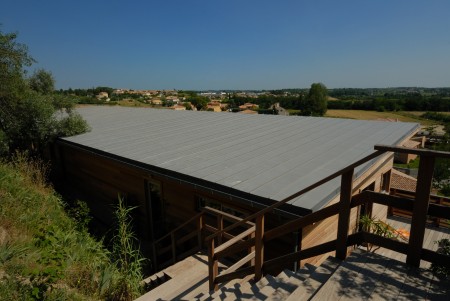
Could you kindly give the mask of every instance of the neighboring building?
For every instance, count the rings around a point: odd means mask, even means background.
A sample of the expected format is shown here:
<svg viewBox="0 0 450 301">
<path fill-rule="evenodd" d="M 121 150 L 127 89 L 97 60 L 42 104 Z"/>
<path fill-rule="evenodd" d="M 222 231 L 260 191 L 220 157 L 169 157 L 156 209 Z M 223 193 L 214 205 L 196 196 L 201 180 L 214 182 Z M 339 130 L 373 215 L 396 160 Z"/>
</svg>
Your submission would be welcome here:
<svg viewBox="0 0 450 301">
<path fill-rule="evenodd" d="M 163 103 L 163 101 L 161 99 L 157 98 L 156 99 L 152 99 L 151 102 L 153 105 L 162 105 Z"/>
<path fill-rule="evenodd" d="M 77 109 L 91 127 L 91 131 L 77 136 L 58 139 L 55 149 L 55 156 L 63 177 L 71 186 L 85 193 L 92 212 L 109 228 L 113 217 L 111 204 L 115 203 L 118 195 L 126 196 L 129 204 L 138 207 L 135 216 L 137 234 L 144 248 L 156 239 L 197 214 L 200 207 L 208 205 L 237 216 L 246 216 L 287 197 L 372 153 L 375 144 L 401 145 L 418 130 L 419 125 L 412 123 L 393 123 L 332 118 L 234 114 L 213 114 L 202 112 L 92 106 Z M 267 228 L 292 219 L 318 210 L 336 202 L 339 196 L 340 179 L 336 178 L 320 187 L 294 199 L 266 217 Z M 354 193 L 367 189 L 380 190 L 392 167 L 392 155 L 385 154 L 355 169 Z M 303 248 L 335 239 L 337 216 L 303 229 Z M 298 236 L 292 234 L 270 244 L 265 249 L 268 258 L 281 251 L 291 250 Z M 380 218 L 386 215 L 387 208 L 374 206 L 374 215 Z M 352 210 L 351 225 L 356 225 L 358 212 Z M 307 260 L 313 263 L 321 261 L 325 255 Z"/>
<path fill-rule="evenodd" d="M 109 96 L 107 92 L 101 92 L 97 94 L 96 97 L 97 99 L 102 100 L 109 101 L 109 99 L 110 101 Z"/>
<path fill-rule="evenodd" d="M 207 109 L 208 111 L 221 112 L 222 110 L 222 104 L 220 102 L 214 101 L 213 102 L 209 102 L 207 105 Z"/>
<path fill-rule="evenodd" d="M 258 112 L 253 110 L 247 109 L 240 111 L 237 113 L 244 114 L 256 114 L 257 116 Z"/>
<path fill-rule="evenodd" d="M 276 115 L 289 116 L 289 112 L 285 109 L 282 107 L 281 107 L 279 103 L 275 103 L 273 107 L 276 112 Z"/>
<path fill-rule="evenodd" d="M 240 110 L 247 110 L 245 109 L 255 110 L 259 108 L 259 105 L 251 103 L 246 103 L 240 106 L 239 107 Z"/>
<path fill-rule="evenodd" d="M 170 108 L 177 111 L 182 111 L 186 110 L 186 107 L 182 105 L 175 105 Z"/>
<path fill-rule="evenodd" d="M 417 158 L 417 155 L 413 154 L 400 153 L 396 153 L 394 158 L 397 163 L 407 164 L 408 163 L 413 160 Z M 407 148 L 420 148 L 423 144 L 423 142 L 421 141 L 407 140 L 407 141 L 401 145 Z"/>
</svg>

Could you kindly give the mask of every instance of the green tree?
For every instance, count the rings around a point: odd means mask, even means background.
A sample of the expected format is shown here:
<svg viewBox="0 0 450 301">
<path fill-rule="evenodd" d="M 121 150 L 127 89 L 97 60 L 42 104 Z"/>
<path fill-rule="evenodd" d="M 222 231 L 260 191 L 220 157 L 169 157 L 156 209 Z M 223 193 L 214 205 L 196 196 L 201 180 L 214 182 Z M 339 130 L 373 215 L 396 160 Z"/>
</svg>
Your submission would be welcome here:
<svg viewBox="0 0 450 301">
<path fill-rule="evenodd" d="M 51 94 L 55 91 L 54 90 L 55 81 L 51 72 L 47 71 L 43 69 L 37 69 L 29 79 L 29 85 L 31 89 L 41 94 L 45 94 L 46 95 Z"/>
<path fill-rule="evenodd" d="M 24 67 L 31 66 L 34 60 L 28 53 L 28 49 L 26 45 L 16 42 L 17 34 L 15 33 L 10 33 L 4 34 L 0 29 L 0 100 L 2 104 L 1 108 L 4 104 L 4 100 L 17 97 L 26 90 L 26 83 L 24 79 L 25 72 L 24 71 Z"/>
<path fill-rule="evenodd" d="M 0 149 L 0 155 L 8 155 L 17 150 L 28 150 L 34 155 L 42 154 L 45 146 L 56 137 L 78 134 L 88 130 L 87 124 L 77 113 L 72 110 L 74 104 L 66 98 L 49 94 L 54 86 L 54 81 L 50 73 L 42 70 L 35 73 L 31 78 L 43 77 L 43 81 L 36 81 L 38 89 L 33 89 L 27 84 L 24 67 L 31 65 L 34 61 L 29 54 L 26 46 L 16 42 L 17 34 L 13 33 L 5 34 L 0 31 Z"/>
<path fill-rule="evenodd" d="M 326 113 L 327 109 L 327 89 L 325 85 L 321 83 L 313 83 L 309 91 L 308 96 L 304 98 L 301 110 L 301 114 L 305 116 L 322 116 Z"/>
</svg>

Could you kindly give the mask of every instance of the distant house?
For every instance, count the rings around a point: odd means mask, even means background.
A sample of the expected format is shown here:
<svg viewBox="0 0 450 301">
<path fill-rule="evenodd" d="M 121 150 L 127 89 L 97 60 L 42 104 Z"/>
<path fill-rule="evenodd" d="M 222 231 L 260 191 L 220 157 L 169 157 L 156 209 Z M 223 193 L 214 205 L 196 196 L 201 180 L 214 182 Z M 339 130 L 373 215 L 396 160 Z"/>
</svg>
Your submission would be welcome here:
<svg viewBox="0 0 450 301">
<path fill-rule="evenodd" d="M 107 92 L 101 92 L 97 94 L 96 97 L 97 99 L 102 100 L 109 101 L 109 99 L 110 101 L 109 96 Z"/>
<path fill-rule="evenodd" d="M 240 106 L 239 107 L 240 110 L 245 110 L 249 109 L 251 110 L 255 110 L 259 108 L 259 105 L 251 103 L 246 103 Z"/>
<path fill-rule="evenodd" d="M 175 105 L 171 107 L 170 108 L 170 109 L 178 111 L 182 111 L 186 110 L 186 107 L 182 105 Z"/>
<path fill-rule="evenodd" d="M 151 103 L 154 105 L 162 105 L 163 103 L 163 101 L 161 99 L 157 98 L 153 99 L 152 98 Z"/>
<path fill-rule="evenodd" d="M 92 131 L 76 136 L 58 139 L 54 150 L 56 165 L 68 185 L 84 193 L 93 214 L 109 229 L 113 221 L 112 206 L 120 195 L 124 196 L 130 205 L 134 205 L 138 208 L 135 212 L 136 230 L 142 246 L 148 249 L 152 242 L 196 215 L 201 207 L 209 206 L 236 216 L 247 216 L 296 193 L 306 187 L 372 153 L 374 144 L 401 145 L 419 129 L 419 125 L 414 123 L 395 123 L 311 117 L 233 114 L 213 114 L 202 112 L 92 106 L 79 108 L 79 112 L 91 126 Z M 266 217 L 267 228 L 319 210 L 338 201 L 341 181 L 337 178 L 294 199 Z M 390 186 L 387 180 L 392 168 L 393 156 L 387 153 L 355 168 L 353 182 L 354 193 L 367 189 L 379 191 Z M 302 230 L 304 247 L 311 246 L 336 238 L 337 220 L 336 216 Z M 269 258 L 280 251 L 292 250 L 299 233 L 292 233 L 266 246 L 265 251 Z M 386 216 L 387 208 L 374 205 L 373 212 L 379 218 Z M 359 210 L 352 210 L 350 225 L 354 227 L 357 222 Z M 314 264 L 323 259 L 325 255 L 307 260 Z M 188 232 L 194 230 L 186 226 L 183 230 Z"/>
<path fill-rule="evenodd" d="M 213 102 L 209 102 L 207 105 L 207 109 L 208 111 L 221 112 L 222 110 L 222 106 L 220 102 L 215 101 Z"/>
<path fill-rule="evenodd" d="M 244 114 L 258 114 L 258 112 L 253 110 L 247 109 L 240 111 L 237 113 Z"/>
<path fill-rule="evenodd" d="M 285 109 L 282 107 L 281 107 L 279 103 L 275 103 L 273 106 L 273 108 L 276 112 L 277 115 L 289 116 L 289 112 Z"/>
</svg>

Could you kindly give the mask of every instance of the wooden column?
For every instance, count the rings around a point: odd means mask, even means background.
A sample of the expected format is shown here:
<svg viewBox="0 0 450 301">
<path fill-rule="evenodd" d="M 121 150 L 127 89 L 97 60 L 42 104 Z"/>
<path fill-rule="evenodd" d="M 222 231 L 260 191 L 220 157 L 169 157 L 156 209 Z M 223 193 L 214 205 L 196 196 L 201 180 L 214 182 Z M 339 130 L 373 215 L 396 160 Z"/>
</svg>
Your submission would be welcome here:
<svg viewBox="0 0 450 301">
<path fill-rule="evenodd" d="M 176 262 L 176 247 L 175 232 L 172 232 L 171 235 L 172 252 L 172 261 L 174 265 Z"/>
<path fill-rule="evenodd" d="M 434 166 L 435 157 L 431 156 L 421 155 L 420 158 L 418 177 L 416 187 L 416 193 L 411 224 L 409 243 L 406 262 L 410 265 L 416 266 L 420 265 L 421 252 L 423 244 L 428 209 Z"/>
<path fill-rule="evenodd" d="M 223 214 L 222 216 L 221 214 L 217 216 L 217 230 L 218 232 L 222 231 L 224 227 L 223 226 Z M 222 243 L 223 237 L 223 233 L 222 233 L 217 236 L 218 244 L 219 245 L 223 244 Z"/>
<path fill-rule="evenodd" d="M 256 218 L 255 241 L 255 281 L 259 281 L 261 278 L 263 273 L 264 251 L 264 215 L 261 215 Z"/>
<path fill-rule="evenodd" d="M 152 246 L 153 256 L 153 260 L 152 265 L 154 269 L 154 272 L 157 272 L 158 269 L 157 254 L 156 244 L 153 241 Z"/>
<path fill-rule="evenodd" d="M 349 229 L 350 207 L 351 200 L 353 187 L 353 180 L 354 168 L 342 174 L 341 182 L 340 205 L 338 220 L 337 242 L 336 245 L 336 257 L 342 260 L 346 259 L 347 253 L 347 242 Z"/>
<path fill-rule="evenodd" d="M 302 250 L 302 249 L 303 229 L 299 229 L 295 232 L 294 233 L 294 238 L 296 242 L 294 252 L 297 252 Z M 301 269 L 301 260 L 294 262 L 294 269 L 295 273 L 300 267 Z"/>
<path fill-rule="evenodd" d="M 203 245 L 203 230 L 204 222 L 203 215 L 200 215 L 198 221 L 197 220 L 197 225 L 198 237 L 197 235 L 199 249 L 202 249 Z"/>
<path fill-rule="evenodd" d="M 210 239 L 208 242 L 208 261 L 209 281 L 209 290 L 212 291 L 218 291 L 218 286 L 215 282 L 216 277 L 217 279 L 218 273 L 218 260 L 215 258 L 214 253 L 214 247 L 215 247 L 214 243 L 214 239 Z"/>
</svg>

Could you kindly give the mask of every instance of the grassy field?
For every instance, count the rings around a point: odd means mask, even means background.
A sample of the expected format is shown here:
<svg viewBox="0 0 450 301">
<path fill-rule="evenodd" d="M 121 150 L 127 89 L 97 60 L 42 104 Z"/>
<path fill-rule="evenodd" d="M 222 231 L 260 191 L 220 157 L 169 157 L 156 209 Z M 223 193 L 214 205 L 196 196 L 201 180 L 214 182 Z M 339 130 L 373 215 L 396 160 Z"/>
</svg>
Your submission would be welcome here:
<svg viewBox="0 0 450 301">
<path fill-rule="evenodd" d="M 375 111 L 353 110 L 328 110 L 325 117 L 345 118 L 363 120 L 393 119 L 397 120 L 404 122 L 417 122 L 425 126 L 435 125 L 437 122 L 420 118 L 420 114 L 424 112 L 406 112 L 402 111 L 396 112 L 379 112 Z"/>
</svg>

